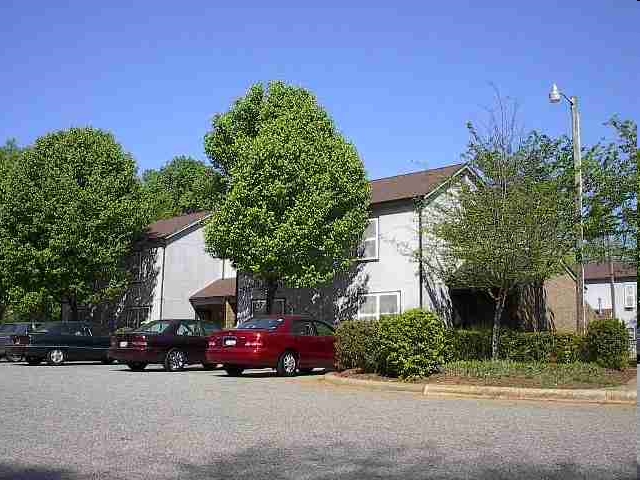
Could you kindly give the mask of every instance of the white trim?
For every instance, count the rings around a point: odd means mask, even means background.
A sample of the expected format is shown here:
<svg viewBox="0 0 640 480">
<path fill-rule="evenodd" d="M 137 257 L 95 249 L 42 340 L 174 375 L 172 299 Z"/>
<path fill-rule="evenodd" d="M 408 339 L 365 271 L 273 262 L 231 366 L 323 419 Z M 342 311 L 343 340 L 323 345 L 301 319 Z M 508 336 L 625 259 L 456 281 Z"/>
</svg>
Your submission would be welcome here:
<svg viewBox="0 0 640 480">
<path fill-rule="evenodd" d="M 362 239 L 360 244 L 360 248 L 362 248 L 364 254 L 364 242 L 375 240 L 375 252 L 374 256 L 370 257 L 358 256 L 356 260 L 363 261 L 368 261 L 379 260 L 379 245 L 380 241 L 379 228 L 379 217 L 373 217 L 368 219 L 367 228 L 368 228 L 370 223 L 374 221 L 375 227 L 375 235 L 371 237 L 367 237 Z"/>
<path fill-rule="evenodd" d="M 358 320 L 376 320 L 380 318 L 380 297 L 384 295 L 387 296 L 395 295 L 397 300 L 397 310 L 396 314 L 400 314 L 402 312 L 401 297 L 401 291 L 386 291 L 384 292 L 372 292 L 364 294 L 359 295 L 360 299 L 364 297 L 376 297 L 376 310 L 374 314 L 364 313 L 360 313 L 361 302 L 359 302 L 357 314 L 356 315 Z"/>
</svg>

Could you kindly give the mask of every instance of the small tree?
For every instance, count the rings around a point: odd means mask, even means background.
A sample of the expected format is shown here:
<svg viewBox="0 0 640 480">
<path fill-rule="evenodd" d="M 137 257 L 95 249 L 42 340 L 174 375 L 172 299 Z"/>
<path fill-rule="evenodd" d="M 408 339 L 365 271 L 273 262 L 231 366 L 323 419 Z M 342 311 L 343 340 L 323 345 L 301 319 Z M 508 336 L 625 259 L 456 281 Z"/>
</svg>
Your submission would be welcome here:
<svg viewBox="0 0 640 480">
<path fill-rule="evenodd" d="M 292 287 L 313 287 L 332 280 L 336 273 L 347 268 L 366 225 L 370 192 L 363 165 L 354 147 L 338 133 L 330 117 L 310 92 L 275 81 L 266 88 L 257 84 L 227 112 L 214 118 L 213 129 L 205 138 L 205 148 L 214 165 L 225 177 L 228 189 L 224 200 L 209 221 L 205 232 L 208 251 L 230 259 L 238 270 L 250 273 L 264 280 L 266 286 L 267 312 L 272 313 L 273 299 L 279 280 Z"/>
<path fill-rule="evenodd" d="M 44 310 L 43 302 L 68 302 L 73 319 L 78 319 L 78 306 L 113 298 L 122 291 L 127 281 L 124 259 L 145 224 L 145 219 L 139 207 L 139 188 L 135 163 L 109 133 L 91 128 L 75 128 L 52 133 L 37 139 L 34 146 L 25 151 L 19 163 L 10 173 L 0 214 L 0 240 L 4 263 L 10 274 L 10 298 L 18 311 Z"/>
<path fill-rule="evenodd" d="M 148 170 L 143 173 L 142 180 L 142 194 L 151 221 L 203 210 L 213 210 L 219 200 L 223 190 L 223 185 L 221 175 L 211 167 L 202 162 L 186 156 L 177 156 L 159 170 Z"/>
<path fill-rule="evenodd" d="M 485 291 L 495 302 L 492 339 L 492 357 L 497 359 L 500 321 L 508 295 L 519 286 L 541 282 L 561 270 L 563 256 L 571 250 L 573 221 L 570 200 L 558 190 L 554 181 L 540 181 L 536 178 L 544 169 L 544 164 L 558 151 L 544 138 L 534 133 L 521 140 L 518 134 L 513 119 L 501 109 L 500 116 L 494 118 L 486 136 L 482 136 L 469 124 L 471 139 L 467 155 L 470 163 L 480 175 L 481 181 L 474 185 L 460 184 L 454 198 L 441 207 L 435 218 L 425 223 L 425 235 L 432 246 L 425 251 L 436 251 L 435 255 L 424 259 L 427 270 L 444 279 L 448 286 L 470 288 Z"/>
</svg>

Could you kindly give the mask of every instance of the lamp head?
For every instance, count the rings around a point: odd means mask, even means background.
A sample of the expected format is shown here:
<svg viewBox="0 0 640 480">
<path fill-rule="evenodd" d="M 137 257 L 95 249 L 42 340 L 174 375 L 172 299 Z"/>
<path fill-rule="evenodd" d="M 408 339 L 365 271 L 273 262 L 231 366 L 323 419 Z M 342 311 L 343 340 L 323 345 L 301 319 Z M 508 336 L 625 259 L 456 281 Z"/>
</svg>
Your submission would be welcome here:
<svg viewBox="0 0 640 480">
<path fill-rule="evenodd" d="M 551 90 L 549 94 L 549 101 L 552 103 L 557 103 L 561 101 L 561 94 L 556 84 L 554 83 Z"/>
</svg>

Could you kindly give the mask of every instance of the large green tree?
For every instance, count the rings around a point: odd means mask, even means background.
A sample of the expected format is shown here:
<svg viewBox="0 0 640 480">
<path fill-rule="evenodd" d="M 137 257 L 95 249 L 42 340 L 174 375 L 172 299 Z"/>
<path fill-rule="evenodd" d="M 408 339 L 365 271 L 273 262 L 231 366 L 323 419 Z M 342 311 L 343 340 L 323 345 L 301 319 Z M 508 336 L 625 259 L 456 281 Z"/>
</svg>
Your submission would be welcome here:
<svg viewBox="0 0 640 480">
<path fill-rule="evenodd" d="M 9 297 L 17 309 L 38 310 L 46 301 L 65 302 L 69 305 L 73 319 L 78 317 L 78 305 L 90 305 L 115 297 L 125 287 L 127 276 L 123 262 L 133 242 L 142 231 L 145 219 L 139 207 L 139 185 L 134 161 L 109 133 L 91 128 L 75 128 L 49 134 L 37 139 L 34 145 L 23 153 L 20 161 L 10 172 L 0 213 L 0 241 L 4 262 L 11 274 Z"/>
<path fill-rule="evenodd" d="M 202 210 L 213 210 L 218 202 L 223 190 L 223 186 L 221 174 L 210 166 L 202 162 L 187 156 L 177 156 L 158 170 L 148 170 L 143 173 L 142 180 L 142 190 L 144 202 L 151 221 Z"/>
<path fill-rule="evenodd" d="M 227 112 L 214 118 L 212 131 L 205 136 L 205 148 L 214 165 L 225 177 L 227 190 L 225 198 L 208 223 L 206 229 L 206 243 L 208 251 L 232 260 L 238 270 L 252 274 L 264 280 L 266 288 L 267 311 L 272 312 L 273 298 L 279 281 L 291 287 L 313 287 L 331 281 L 336 273 L 348 268 L 367 221 L 370 190 L 363 165 L 354 146 L 342 137 L 328 114 L 309 91 L 274 81 L 267 87 L 256 85 Z"/>
<path fill-rule="evenodd" d="M 448 286 L 474 289 L 486 292 L 494 301 L 492 355 L 495 359 L 498 354 L 498 341 L 502 315 L 508 295 L 519 287 L 542 282 L 563 269 L 563 258 L 573 247 L 573 223 L 571 200 L 558 189 L 556 182 L 539 179 L 545 175 L 546 164 L 555 161 L 555 156 L 561 154 L 555 143 L 534 133 L 521 140 L 509 123 L 499 123 L 482 136 L 470 125 L 471 140 L 467 154 L 469 162 L 479 174 L 480 180 L 474 184 L 460 183 L 451 202 L 443 202 L 432 218 L 424 220 L 428 256 L 424 259 L 427 271 L 445 280 Z"/>
<path fill-rule="evenodd" d="M 0 147 L 0 212 L 6 204 L 6 193 L 9 183 L 9 179 L 10 173 L 14 166 L 18 164 L 23 151 L 14 140 L 10 140 Z M 0 322 L 2 319 L 7 306 L 8 294 L 10 287 L 10 270 L 2 250 L 2 243 L 0 240 Z"/>
</svg>

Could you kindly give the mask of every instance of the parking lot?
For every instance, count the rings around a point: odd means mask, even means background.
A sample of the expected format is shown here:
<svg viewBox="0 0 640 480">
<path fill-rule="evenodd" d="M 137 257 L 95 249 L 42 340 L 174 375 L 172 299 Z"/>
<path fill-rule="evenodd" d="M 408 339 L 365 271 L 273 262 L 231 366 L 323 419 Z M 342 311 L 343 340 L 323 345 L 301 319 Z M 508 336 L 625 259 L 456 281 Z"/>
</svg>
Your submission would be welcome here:
<svg viewBox="0 0 640 480">
<path fill-rule="evenodd" d="M 207 371 L 197 368 L 170 374 L 154 367 L 142 372 L 132 372 L 122 365 L 70 364 L 58 367 L 0 363 L 2 435 L 0 439 L 0 479 L 160 478 L 347 479 L 465 478 L 498 479 L 542 478 L 563 480 L 575 478 L 612 479 L 636 478 L 636 409 L 630 407 L 473 400 L 428 400 L 410 393 L 386 393 L 325 385 L 318 374 L 289 379 L 276 377 L 267 371 L 256 371 L 239 378 L 227 377 L 223 371 Z"/>
</svg>

